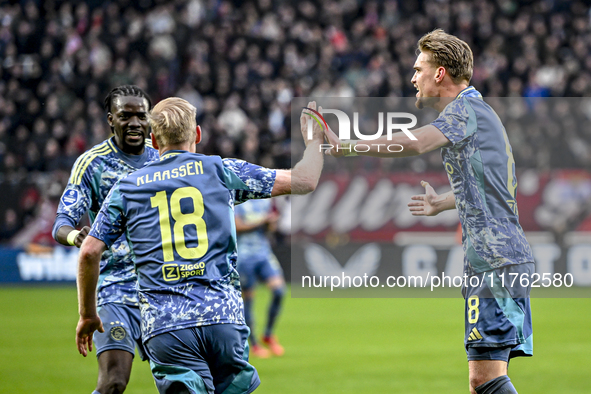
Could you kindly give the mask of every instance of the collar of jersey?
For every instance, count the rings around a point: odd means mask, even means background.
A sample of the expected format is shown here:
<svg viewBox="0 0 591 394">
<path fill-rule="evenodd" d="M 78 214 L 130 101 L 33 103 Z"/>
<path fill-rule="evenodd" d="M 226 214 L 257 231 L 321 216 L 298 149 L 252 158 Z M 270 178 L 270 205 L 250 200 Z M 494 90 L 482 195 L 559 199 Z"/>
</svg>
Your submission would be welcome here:
<svg viewBox="0 0 591 394">
<path fill-rule="evenodd" d="M 482 98 L 481 94 L 472 86 L 470 86 L 464 89 L 459 93 L 458 94 L 455 99 L 458 99 L 467 96 L 473 97 L 474 92 L 477 96 L 476 97 Z"/>
<path fill-rule="evenodd" d="M 143 160 L 139 158 L 147 158 L 148 156 L 148 150 L 145 148 L 149 147 L 146 144 L 144 151 L 141 155 L 136 155 L 130 154 L 125 152 L 117 146 L 114 140 L 114 136 L 107 139 L 107 143 L 115 153 L 116 153 L 125 160 L 133 162 Z"/>
<path fill-rule="evenodd" d="M 161 156 L 160 159 L 161 160 L 167 159 L 167 158 L 176 156 L 177 155 L 184 153 L 188 153 L 187 151 L 181 150 L 170 150 L 172 151 L 168 151 Z"/>
</svg>

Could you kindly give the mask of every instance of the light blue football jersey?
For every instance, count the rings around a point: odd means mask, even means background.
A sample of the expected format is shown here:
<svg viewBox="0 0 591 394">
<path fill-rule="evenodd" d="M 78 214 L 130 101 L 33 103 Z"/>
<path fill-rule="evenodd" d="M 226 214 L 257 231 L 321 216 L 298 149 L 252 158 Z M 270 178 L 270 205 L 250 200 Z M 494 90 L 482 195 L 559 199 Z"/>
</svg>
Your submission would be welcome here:
<svg viewBox="0 0 591 394">
<path fill-rule="evenodd" d="M 451 142 L 441 149 L 444 166 L 453 190 L 462 228 L 462 239 L 465 256 L 465 273 L 472 275 L 507 265 L 534 262 L 532 251 L 518 220 L 517 204 L 515 199 L 517 184 L 513 154 L 504 126 L 496 113 L 482 98 L 479 92 L 471 86 L 462 91 L 441 113 L 432 125 L 438 128 Z"/>
<path fill-rule="evenodd" d="M 269 240 L 266 235 L 264 227 L 260 227 L 251 231 L 238 233 L 238 242 L 239 260 L 240 264 L 248 264 L 252 257 L 268 256 L 272 251 Z M 235 215 L 247 224 L 259 222 L 270 214 L 272 210 L 271 200 L 267 199 L 261 200 L 252 200 L 240 205 L 236 206 Z"/>
<path fill-rule="evenodd" d="M 251 199 L 270 197 L 276 175 L 274 171 L 242 161 L 173 150 L 164 154 L 161 159 L 129 175 L 114 186 L 106 200 L 89 234 L 109 246 L 125 232 L 134 258 L 138 277 L 143 341 L 164 332 L 204 325 L 229 323 L 244 324 L 243 306 L 236 264 L 236 232 L 234 218 L 234 204 Z"/>
<path fill-rule="evenodd" d="M 60 200 L 53 231 L 54 237 L 58 229 L 65 224 L 76 227 L 83 215 L 88 211 L 90 220 L 94 220 L 106 197 L 115 182 L 142 167 L 146 164 L 159 158 L 158 151 L 152 148 L 151 141 L 147 139 L 144 153 L 140 155 L 132 155 L 124 153 L 115 144 L 112 137 L 82 154 L 75 163 L 72 169 L 68 184 Z M 101 260 L 100 277 L 97 290 L 97 304 L 118 303 L 138 306 L 137 287 L 137 277 L 132 263 L 129 246 L 125 237 L 120 237 L 112 243 L 110 248 L 103 253 Z"/>
</svg>

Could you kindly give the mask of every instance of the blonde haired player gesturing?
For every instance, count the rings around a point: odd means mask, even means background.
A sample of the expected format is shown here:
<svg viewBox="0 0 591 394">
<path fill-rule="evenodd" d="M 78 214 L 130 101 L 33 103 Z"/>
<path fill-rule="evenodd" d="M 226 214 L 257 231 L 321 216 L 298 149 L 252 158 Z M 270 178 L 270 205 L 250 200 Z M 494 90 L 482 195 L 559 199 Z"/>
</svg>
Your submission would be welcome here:
<svg viewBox="0 0 591 394">
<path fill-rule="evenodd" d="M 432 124 L 413 130 L 416 140 L 411 140 L 403 133 L 392 134 L 392 140 L 378 140 L 356 152 L 355 141 L 342 141 L 329 129 L 326 134 L 333 149 L 327 153 L 334 155 L 367 155 L 381 157 L 401 157 L 418 155 L 441 148 L 444 166 L 453 190 L 440 196 L 425 182 L 426 194 L 414 197 L 409 207 L 413 215 L 433 216 L 445 210 L 457 208 L 461 222 L 463 248 L 465 253 L 464 272 L 467 277 L 476 279 L 467 282 L 463 289 L 465 300 L 465 346 L 469 363 L 470 393 L 484 394 L 517 393 L 506 373 L 509 359 L 518 356 L 532 356 L 533 342 L 529 293 L 529 286 L 523 287 L 518 283 L 511 287 L 501 279 L 516 276 L 530 277 L 534 270 L 532 251 L 519 224 L 515 196 L 517 182 L 512 152 L 505 129 L 493 109 L 484 102 L 479 92 L 469 84 L 472 75 L 473 57 L 469 46 L 463 41 L 438 29 L 423 36 L 418 43 L 418 56 L 414 66 L 415 72 L 411 81 L 417 89 L 416 108 L 432 107 L 441 113 Z M 378 151 L 380 143 L 400 144 L 404 149 L 400 152 Z M 473 287 L 470 283 L 482 284 Z"/>
</svg>

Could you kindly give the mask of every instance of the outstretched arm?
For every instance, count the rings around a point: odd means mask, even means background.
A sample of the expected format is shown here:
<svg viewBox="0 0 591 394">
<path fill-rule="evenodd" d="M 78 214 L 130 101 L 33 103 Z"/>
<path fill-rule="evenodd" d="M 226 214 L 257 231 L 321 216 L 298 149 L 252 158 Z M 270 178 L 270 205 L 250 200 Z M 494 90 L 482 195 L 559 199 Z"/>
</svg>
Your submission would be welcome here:
<svg viewBox="0 0 591 394">
<path fill-rule="evenodd" d="M 411 197 L 412 201 L 407 204 L 413 216 L 434 216 L 446 210 L 455 209 L 455 198 L 452 190 L 439 196 L 427 181 L 421 181 L 421 186 L 425 187 L 425 194 L 419 195 L 415 195 Z"/>
<path fill-rule="evenodd" d="M 78 289 L 78 299 L 80 319 L 76 331 L 76 343 L 80 354 L 86 357 L 88 351 L 92 351 L 92 337 L 94 331 L 104 332 L 102 323 L 97 313 L 96 302 L 96 289 L 98 281 L 100 260 L 102 253 L 106 250 L 106 246 L 104 242 L 92 236 L 88 236 L 83 243 L 80 251 L 77 281 Z"/>
<path fill-rule="evenodd" d="M 306 115 L 309 111 L 303 110 L 300 118 L 301 130 L 306 146 L 302 159 L 296 164 L 292 170 L 277 170 L 275 182 L 272 192 L 272 197 L 287 194 L 306 194 L 314 191 L 318 183 L 321 173 L 323 165 L 323 155 L 321 149 L 321 145 L 324 140 L 324 134 L 320 125 L 313 123 L 313 139 L 307 140 L 307 120 Z M 307 107 L 316 110 L 316 102 L 310 102 Z"/>
</svg>

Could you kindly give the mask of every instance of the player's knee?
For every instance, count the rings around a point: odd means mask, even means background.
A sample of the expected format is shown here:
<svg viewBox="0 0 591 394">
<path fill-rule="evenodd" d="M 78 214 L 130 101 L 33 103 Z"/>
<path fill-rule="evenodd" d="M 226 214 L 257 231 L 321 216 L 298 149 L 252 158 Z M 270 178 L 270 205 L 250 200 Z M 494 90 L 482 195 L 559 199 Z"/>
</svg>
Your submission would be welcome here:
<svg viewBox="0 0 591 394">
<path fill-rule="evenodd" d="M 285 293 L 286 290 L 285 285 L 273 289 L 273 296 L 279 298 L 283 297 Z"/>
<path fill-rule="evenodd" d="M 124 392 L 128 383 L 128 379 L 120 375 L 113 375 L 109 376 L 108 380 L 103 387 L 98 390 L 101 394 L 120 394 Z"/>
<path fill-rule="evenodd" d="M 122 380 L 114 380 L 109 386 L 107 392 L 107 394 L 120 394 L 124 392 L 126 388 L 127 384 L 127 382 Z"/>
<path fill-rule="evenodd" d="M 471 360 L 469 363 L 469 379 L 471 388 L 475 389 L 484 384 L 497 378 L 507 375 L 507 362 L 503 360 Z M 489 357 L 495 357 L 500 356 L 495 352 L 493 352 L 481 349 L 481 355 L 486 355 Z M 503 358 L 506 354 L 508 358 L 508 354 L 503 353 Z M 475 350 L 472 347 L 471 350 Z"/>
<path fill-rule="evenodd" d="M 282 275 L 275 275 L 266 280 L 266 284 L 269 289 L 274 292 L 277 290 L 280 290 L 285 291 L 286 286 L 285 281 Z"/>
<path fill-rule="evenodd" d="M 469 379 L 471 390 L 472 393 L 476 393 L 476 392 L 475 388 L 480 386 L 485 383 L 489 380 L 485 375 L 476 373 L 471 373 Z"/>
</svg>

